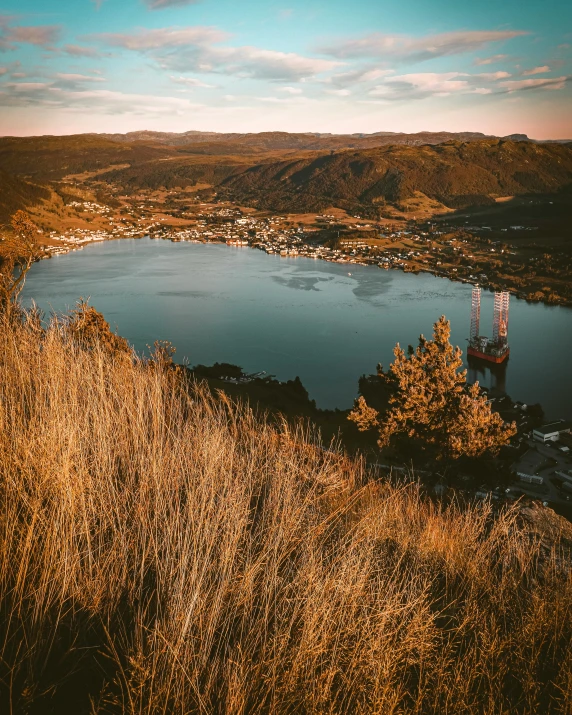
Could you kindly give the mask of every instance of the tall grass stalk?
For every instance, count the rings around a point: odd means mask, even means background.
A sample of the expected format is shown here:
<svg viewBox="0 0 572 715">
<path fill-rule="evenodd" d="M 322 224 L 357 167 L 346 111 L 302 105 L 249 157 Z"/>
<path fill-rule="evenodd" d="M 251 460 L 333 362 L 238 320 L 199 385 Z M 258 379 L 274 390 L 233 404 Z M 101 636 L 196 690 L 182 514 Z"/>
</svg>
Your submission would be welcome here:
<svg viewBox="0 0 572 715">
<path fill-rule="evenodd" d="M 547 544 L 521 527 L 517 508 L 494 515 L 490 504 L 441 506 L 425 498 L 415 484 L 392 485 L 371 480 L 362 463 L 319 448 L 314 436 L 303 427 L 273 426 L 254 416 L 246 406 L 216 398 L 163 365 L 77 344 L 56 320 L 44 333 L 31 318 L 0 323 L 0 711 L 4 713 L 224 713 L 229 715 L 311 713 L 447 714 L 572 713 L 572 581 L 569 558 L 558 538 Z"/>
</svg>

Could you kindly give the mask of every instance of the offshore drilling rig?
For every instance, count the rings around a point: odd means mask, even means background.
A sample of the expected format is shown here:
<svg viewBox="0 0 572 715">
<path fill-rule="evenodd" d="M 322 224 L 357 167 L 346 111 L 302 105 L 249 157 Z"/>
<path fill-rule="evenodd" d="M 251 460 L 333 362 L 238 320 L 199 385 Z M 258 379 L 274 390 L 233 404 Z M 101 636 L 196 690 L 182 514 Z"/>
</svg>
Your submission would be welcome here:
<svg viewBox="0 0 572 715">
<path fill-rule="evenodd" d="M 509 303 L 510 294 L 506 292 L 495 292 L 494 301 L 493 338 L 480 335 L 480 322 L 481 288 L 475 286 L 472 291 L 471 320 L 469 343 L 467 354 L 496 364 L 502 363 L 508 358 L 510 351 L 508 343 L 508 325 Z"/>
</svg>

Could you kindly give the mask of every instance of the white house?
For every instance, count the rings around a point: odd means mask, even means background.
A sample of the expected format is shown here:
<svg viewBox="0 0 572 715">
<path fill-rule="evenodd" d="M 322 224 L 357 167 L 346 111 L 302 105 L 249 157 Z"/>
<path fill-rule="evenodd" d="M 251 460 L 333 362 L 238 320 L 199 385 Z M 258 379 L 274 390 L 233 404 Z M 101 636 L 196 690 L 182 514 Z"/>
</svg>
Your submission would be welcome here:
<svg viewBox="0 0 572 715">
<path fill-rule="evenodd" d="M 537 428 L 533 429 L 533 440 L 545 443 L 557 441 L 562 433 L 570 433 L 571 429 L 571 423 L 561 420 L 556 422 L 550 423 Z"/>
</svg>

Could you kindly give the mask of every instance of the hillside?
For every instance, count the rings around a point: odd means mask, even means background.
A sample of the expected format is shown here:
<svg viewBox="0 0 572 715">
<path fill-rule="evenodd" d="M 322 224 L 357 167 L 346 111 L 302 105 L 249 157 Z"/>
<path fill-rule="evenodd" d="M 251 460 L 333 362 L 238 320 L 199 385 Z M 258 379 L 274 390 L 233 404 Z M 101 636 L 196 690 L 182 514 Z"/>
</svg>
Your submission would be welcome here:
<svg viewBox="0 0 572 715">
<path fill-rule="evenodd" d="M 553 714 L 570 712 L 572 672 L 571 526 L 542 507 L 495 509 L 488 503 L 434 502 L 415 483 L 391 484 L 365 471 L 363 463 L 321 448 L 316 436 L 299 427 L 273 426 L 221 395 L 217 401 L 170 366 L 159 352 L 151 363 L 128 355 L 120 341 L 97 339 L 77 322 L 53 324 L 44 335 L 33 318 L 25 324 L 0 320 L 0 627 L 0 701 L 2 712 L 83 715 L 145 712 L 283 715 L 290 713 L 385 713 L 458 715 Z"/>
<path fill-rule="evenodd" d="M 124 144 L 91 135 L 73 135 L 61 137 L 52 136 L 19 138 L 15 137 L 0 137 L 0 165 L 5 172 L 41 181 L 58 180 L 69 174 L 79 174 L 85 172 L 94 172 L 116 165 L 135 165 L 169 156 L 169 152 L 162 147 L 148 146 L 144 144 Z"/>
<path fill-rule="evenodd" d="M 169 167 L 173 166 L 173 173 L 186 181 L 207 180 L 217 183 L 234 172 L 234 164 L 239 163 L 243 169 L 268 160 L 279 160 L 284 154 L 306 156 L 308 152 L 323 152 L 353 148 L 360 149 L 393 144 L 407 144 L 416 145 L 441 143 L 452 139 L 469 140 L 483 138 L 483 135 L 471 134 L 434 133 L 404 134 L 379 133 L 370 135 L 330 135 L 271 132 L 252 134 L 202 132 L 170 133 L 143 131 L 124 134 L 91 134 L 64 136 L 0 137 L 0 165 L 5 172 L 39 180 L 58 180 L 68 175 L 93 174 L 118 167 L 128 167 L 131 171 L 126 173 L 126 185 L 133 184 L 133 176 L 144 174 L 143 185 L 163 180 L 165 186 L 169 186 Z M 211 169 L 213 162 L 219 163 L 222 168 Z M 204 164 L 194 170 L 197 161 Z M 154 175 L 158 176 L 156 180 L 148 179 Z M 163 161 L 170 162 L 162 167 Z"/>
<path fill-rule="evenodd" d="M 16 211 L 36 205 L 44 200 L 48 200 L 50 196 L 51 192 L 45 187 L 25 181 L 4 171 L 0 170 L 0 223 L 8 223 L 9 219 Z"/>
<path fill-rule="evenodd" d="M 282 212 L 313 212 L 332 206 L 369 215 L 379 214 L 385 203 L 396 206 L 409 199 L 426 197 L 431 201 L 452 209 L 491 204 L 495 198 L 533 194 L 553 194 L 572 187 L 572 144 L 517 141 L 470 135 L 461 141 L 448 133 L 411 135 L 378 134 L 374 135 L 320 135 L 273 132 L 241 135 L 191 132 L 183 135 L 140 132 L 126 135 L 82 135 L 63 137 L 0 138 L 0 161 L 3 171 L 33 182 L 56 182 L 64 179 L 77 183 L 98 181 L 129 193 L 140 189 L 183 188 L 199 184 L 212 186 L 225 198 L 258 208 Z"/>
<path fill-rule="evenodd" d="M 217 186 L 230 176 L 242 174 L 254 166 L 260 165 L 261 159 L 257 157 L 225 156 L 214 156 L 210 155 L 186 157 L 184 154 L 156 161 L 147 161 L 109 170 L 97 177 L 101 181 L 111 184 L 116 184 L 126 191 L 134 191 L 140 188 L 149 189 L 155 189 L 164 188 L 168 189 L 183 188 L 201 183 Z"/>
<path fill-rule="evenodd" d="M 241 202 L 278 211 L 318 211 L 330 206 L 351 209 L 372 207 L 386 203 L 397 203 L 419 192 L 450 207 L 458 208 L 470 205 L 492 203 L 494 197 L 556 192 L 572 186 L 572 146 L 559 144 L 541 145 L 532 143 L 497 140 L 481 140 L 468 143 L 455 142 L 417 147 L 392 146 L 356 152 L 344 151 L 302 160 L 288 160 L 252 167 L 245 172 L 228 178 L 222 184 L 223 193 Z"/>
</svg>

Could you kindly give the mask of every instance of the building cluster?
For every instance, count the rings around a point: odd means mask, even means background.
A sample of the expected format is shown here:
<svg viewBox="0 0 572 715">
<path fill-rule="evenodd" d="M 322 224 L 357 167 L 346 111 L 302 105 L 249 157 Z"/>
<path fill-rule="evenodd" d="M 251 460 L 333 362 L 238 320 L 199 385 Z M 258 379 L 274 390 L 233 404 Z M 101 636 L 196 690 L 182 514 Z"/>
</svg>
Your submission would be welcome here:
<svg viewBox="0 0 572 715">
<path fill-rule="evenodd" d="M 572 501 L 572 460 L 571 456 L 572 442 L 572 421 L 561 420 L 533 428 L 531 435 L 532 439 L 528 443 L 529 449 L 518 459 L 514 466 L 514 470 L 520 482 L 525 485 L 524 489 L 536 488 L 541 489 L 551 502 Z"/>
<path fill-rule="evenodd" d="M 245 216 L 233 209 L 217 209 L 209 213 L 200 213 L 193 227 L 176 227 L 164 225 L 152 233 L 154 238 L 165 238 L 175 241 L 225 242 L 229 245 L 253 247 L 271 254 L 289 257 L 305 257 L 343 263 L 363 265 L 378 265 L 383 268 L 398 268 L 406 270 L 412 261 L 420 263 L 438 265 L 426 251 L 387 246 L 379 246 L 365 240 L 339 240 L 336 247 L 324 245 L 315 240 L 315 230 L 298 227 L 284 227 L 286 218 L 281 216 L 265 218 Z M 429 240 L 427 232 L 396 231 L 380 235 L 372 230 L 372 238 L 379 238 L 397 242 L 403 239 L 425 245 Z M 332 221 L 334 216 L 325 215 L 316 218 Z M 369 228 L 371 224 L 364 225 Z"/>
<path fill-rule="evenodd" d="M 561 420 L 546 424 L 534 429 L 532 433 L 532 436 L 535 441 L 543 443 L 543 444 L 563 441 L 566 444 L 569 440 L 569 436 L 572 430 L 572 422 Z"/>
<path fill-rule="evenodd" d="M 178 241 L 201 242 L 224 242 L 237 247 L 251 246 L 272 254 L 290 257 L 302 256 L 343 263 L 374 265 L 387 269 L 398 269 L 408 272 L 428 271 L 437 276 L 496 290 L 510 290 L 519 297 L 530 298 L 530 294 L 517 290 L 524 282 L 500 254 L 511 253 L 500 241 L 492 241 L 486 238 L 475 239 L 455 227 L 430 221 L 405 229 L 390 228 L 387 223 L 372 221 L 355 216 L 351 226 L 334 214 L 316 215 L 313 226 L 291 223 L 293 217 L 278 216 L 259 216 L 226 203 L 204 203 L 199 196 L 187 196 L 176 205 L 167 191 L 167 199 L 145 195 L 127 196 L 117 195 L 124 203 L 120 215 L 115 215 L 110 208 L 91 201 L 72 201 L 67 205 L 81 212 L 99 213 L 107 225 L 96 228 L 72 229 L 50 236 L 62 242 L 49 248 L 47 254 L 57 254 L 83 247 L 86 243 L 114 238 L 130 238 L 147 236 Z M 506 280 L 507 271 L 515 279 Z M 477 228 L 465 226 L 465 230 Z"/>
<path fill-rule="evenodd" d="M 131 229 L 123 226 L 119 226 L 108 229 L 71 229 L 62 233 L 54 232 L 49 232 L 50 239 L 54 239 L 60 242 L 59 244 L 45 246 L 44 250 L 49 255 L 56 255 L 68 253 L 69 251 L 82 249 L 87 244 L 117 238 L 132 238 L 144 235 L 140 230 Z"/>
<path fill-rule="evenodd" d="M 108 207 L 94 202 L 86 201 L 81 202 L 77 201 L 72 201 L 67 204 L 68 206 L 79 210 L 83 212 L 96 213 L 102 215 L 108 215 L 112 210 Z"/>
<path fill-rule="evenodd" d="M 162 238 L 174 241 L 203 242 L 222 242 L 239 247 L 254 247 L 267 253 L 288 257 L 305 257 L 343 263 L 363 265 L 377 265 L 382 268 L 408 271 L 429 270 L 437 275 L 448 275 L 462 281 L 486 283 L 486 275 L 456 275 L 456 267 L 447 271 L 443 265 L 447 251 L 454 255 L 467 254 L 467 247 L 461 245 L 464 241 L 443 241 L 440 237 L 443 232 L 430 225 L 428 230 L 389 230 L 380 224 L 361 222 L 353 227 L 366 233 L 367 238 L 341 239 L 325 242 L 317 240 L 316 227 L 288 226 L 286 216 L 261 217 L 244 214 L 240 209 L 230 206 L 215 206 L 203 204 L 205 208 L 192 215 L 195 221 L 192 225 L 173 226 L 169 219 L 159 215 L 155 203 L 136 196 L 137 200 L 129 211 L 125 206 L 122 218 L 107 215 L 108 227 L 104 229 L 70 229 L 60 234 L 52 231 L 51 238 L 61 241 L 60 245 L 48 247 L 47 253 L 56 254 L 80 248 L 91 242 L 114 238 L 132 238 L 148 235 L 152 238 Z M 101 214 L 109 214 L 110 209 L 95 203 L 74 201 L 68 206 Z M 325 214 L 316 216 L 316 226 L 336 226 L 339 221 L 334 215 Z M 382 244 L 370 239 L 381 239 Z M 409 244 L 407 248 L 403 246 L 404 240 Z M 418 250 L 410 244 L 418 244 Z"/>
</svg>

